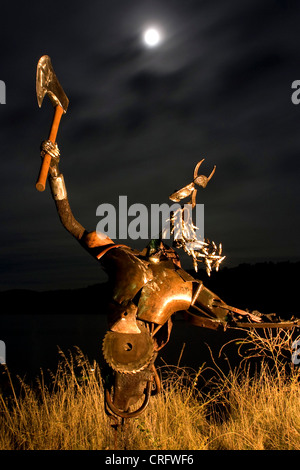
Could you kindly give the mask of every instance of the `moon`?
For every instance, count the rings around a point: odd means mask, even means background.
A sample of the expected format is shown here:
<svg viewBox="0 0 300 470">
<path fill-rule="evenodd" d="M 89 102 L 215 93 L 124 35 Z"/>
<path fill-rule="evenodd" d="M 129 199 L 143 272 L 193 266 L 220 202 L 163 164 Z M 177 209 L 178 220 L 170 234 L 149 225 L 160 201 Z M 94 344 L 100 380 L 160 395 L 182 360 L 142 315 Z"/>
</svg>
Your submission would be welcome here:
<svg viewBox="0 0 300 470">
<path fill-rule="evenodd" d="M 158 29 L 153 27 L 146 29 L 143 34 L 143 40 L 147 47 L 156 47 L 161 41 L 161 35 Z"/>
</svg>

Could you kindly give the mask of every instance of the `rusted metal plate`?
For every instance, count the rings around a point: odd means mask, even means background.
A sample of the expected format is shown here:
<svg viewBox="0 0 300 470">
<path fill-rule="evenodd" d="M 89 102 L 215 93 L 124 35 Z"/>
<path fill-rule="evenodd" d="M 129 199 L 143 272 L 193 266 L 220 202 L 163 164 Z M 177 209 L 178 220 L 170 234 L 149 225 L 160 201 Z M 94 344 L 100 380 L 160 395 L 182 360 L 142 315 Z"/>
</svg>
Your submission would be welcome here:
<svg viewBox="0 0 300 470">
<path fill-rule="evenodd" d="M 138 305 L 138 318 L 142 320 L 152 322 L 161 325 L 167 321 L 174 312 L 181 310 L 185 310 L 190 306 L 193 292 L 193 282 L 184 281 L 174 268 L 174 263 L 163 262 L 152 266 L 153 275 L 153 279 L 143 287 Z"/>
<path fill-rule="evenodd" d="M 153 278 L 153 274 L 151 268 L 149 267 L 150 263 L 138 258 L 135 252 L 128 247 L 118 247 L 109 250 L 100 260 L 100 261 L 108 275 L 112 288 L 112 296 L 113 300 L 121 304 L 132 300 L 141 288 L 149 281 Z"/>
</svg>

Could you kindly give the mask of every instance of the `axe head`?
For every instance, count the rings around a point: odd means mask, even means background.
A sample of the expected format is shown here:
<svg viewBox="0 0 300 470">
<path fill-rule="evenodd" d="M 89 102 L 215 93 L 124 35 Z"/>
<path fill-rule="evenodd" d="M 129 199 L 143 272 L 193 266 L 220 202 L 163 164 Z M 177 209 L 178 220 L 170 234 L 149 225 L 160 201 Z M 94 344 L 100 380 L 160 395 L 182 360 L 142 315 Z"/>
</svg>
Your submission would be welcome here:
<svg viewBox="0 0 300 470">
<path fill-rule="evenodd" d="M 41 107 L 44 97 L 47 93 L 54 107 L 59 105 L 62 109 L 65 114 L 68 108 L 69 100 L 59 82 L 53 69 L 50 57 L 45 55 L 40 58 L 37 66 L 36 81 L 36 87 L 37 99 L 39 107 Z"/>
</svg>

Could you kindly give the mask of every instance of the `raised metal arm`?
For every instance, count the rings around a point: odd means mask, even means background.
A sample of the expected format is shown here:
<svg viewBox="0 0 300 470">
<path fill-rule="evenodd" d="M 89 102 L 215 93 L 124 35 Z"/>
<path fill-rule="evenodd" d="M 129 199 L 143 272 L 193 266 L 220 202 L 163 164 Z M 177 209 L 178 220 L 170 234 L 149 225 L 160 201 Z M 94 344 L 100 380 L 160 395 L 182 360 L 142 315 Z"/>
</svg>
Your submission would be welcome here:
<svg viewBox="0 0 300 470">
<path fill-rule="evenodd" d="M 58 214 L 61 221 L 66 230 L 78 240 L 81 240 L 86 232 L 85 228 L 77 221 L 72 212 L 70 206 L 63 174 L 59 170 L 59 151 L 57 146 L 50 141 L 44 141 L 41 146 L 41 154 L 43 158 L 46 153 L 51 155 L 51 160 L 49 170 L 49 180 L 52 196 L 55 202 Z"/>
<path fill-rule="evenodd" d="M 94 248 L 95 248 L 109 244 L 114 244 L 112 240 L 104 234 L 102 235 L 94 231 L 88 232 L 74 216 L 70 206 L 65 182 L 63 174 L 59 171 L 59 161 L 60 153 L 57 145 L 48 140 L 41 143 L 41 155 L 43 159 L 46 154 L 51 156 L 51 160 L 49 168 L 48 178 L 52 196 L 55 202 L 56 207 L 61 223 L 70 234 L 79 241 L 84 248 L 86 248 L 95 258 Z"/>
</svg>

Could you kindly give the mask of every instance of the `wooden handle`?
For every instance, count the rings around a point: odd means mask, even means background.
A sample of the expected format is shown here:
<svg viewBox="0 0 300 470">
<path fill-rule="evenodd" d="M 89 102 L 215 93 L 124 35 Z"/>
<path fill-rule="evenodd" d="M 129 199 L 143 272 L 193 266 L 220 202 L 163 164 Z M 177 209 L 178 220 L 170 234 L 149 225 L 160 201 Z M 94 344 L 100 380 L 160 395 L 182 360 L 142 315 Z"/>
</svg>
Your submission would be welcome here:
<svg viewBox="0 0 300 470">
<path fill-rule="evenodd" d="M 46 182 L 51 161 L 51 155 L 46 154 L 43 159 L 40 170 L 38 179 L 36 185 L 36 189 L 41 192 L 45 190 Z M 60 105 L 56 105 L 55 111 L 49 135 L 49 140 L 53 143 L 55 143 L 61 118 L 63 113 L 63 109 Z"/>
</svg>

